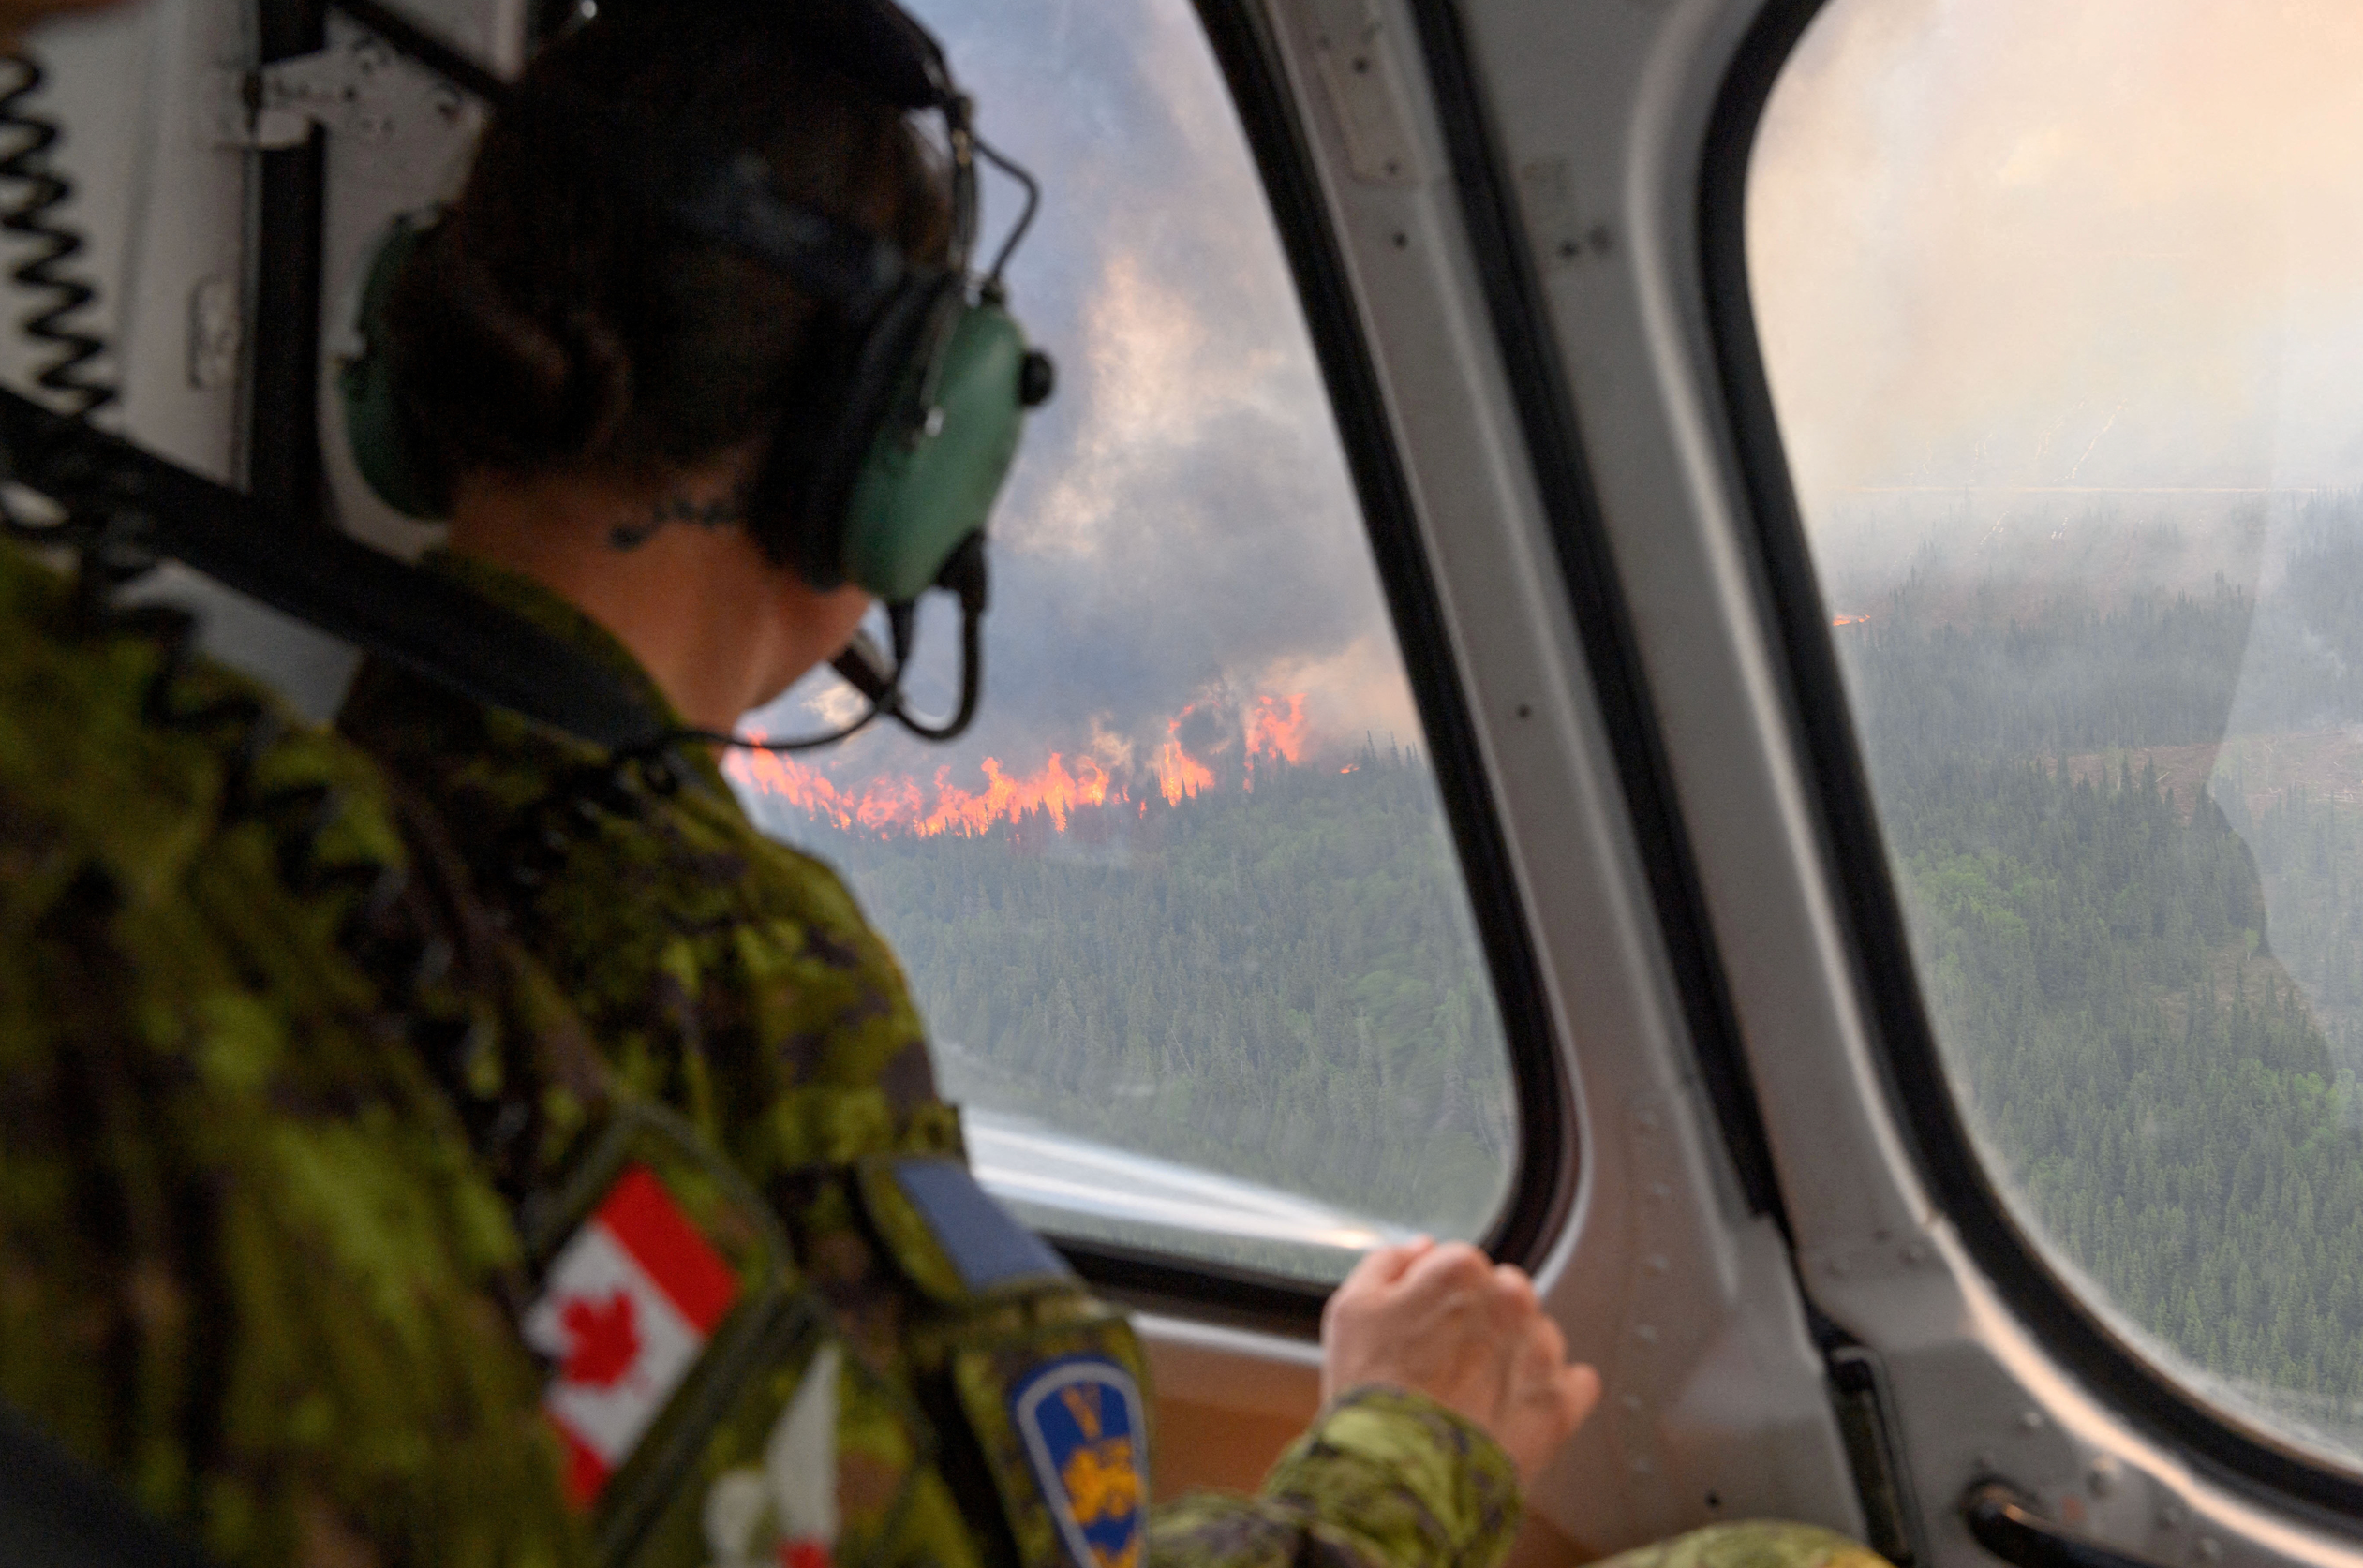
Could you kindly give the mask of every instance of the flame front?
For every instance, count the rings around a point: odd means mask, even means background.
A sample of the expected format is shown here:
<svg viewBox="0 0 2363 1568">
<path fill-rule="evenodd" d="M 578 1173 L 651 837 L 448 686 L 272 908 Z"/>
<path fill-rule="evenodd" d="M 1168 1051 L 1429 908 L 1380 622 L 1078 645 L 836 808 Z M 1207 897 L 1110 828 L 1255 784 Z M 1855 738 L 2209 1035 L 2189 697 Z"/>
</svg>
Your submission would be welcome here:
<svg viewBox="0 0 2363 1568">
<path fill-rule="evenodd" d="M 1260 696 L 1246 712 L 1244 720 L 1246 753 L 1251 762 L 1259 755 L 1273 755 L 1293 765 L 1301 759 L 1308 730 L 1302 693 L 1281 699 Z"/>
<path fill-rule="evenodd" d="M 1214 781 L 1213 771 L 1185 749 L 1178 732 L 1184 718 L 1177 717 L 1168 724 L 1168 740 L 1158 751 L 1155 768 L 1165 797 L 1169 804 L 1177 804 L 1185 796 L 1194 798 L 1201 790 L 1211 788 Z"/>
<path fill-rule="evenodd" d="M 1130 803 L 1145 813 L 1150 791 L 1174 805 L 1218 786 L 1217 756 L 1195 756 L 1182 736 L 1184 723 L 1212 703 L 1194 703 L 1167 724 L 1166 738 L 1152 755 L 1147 791 L 1137 801 L 1130 784 L 1095 757 L 1053 751 L 1042 767 L 1028 775 L 1013 774 L 994 756 L 982 760 L 984 786 L 973 790 L 954 781 L 950 766 L 937 769 L 929 787 L 909 775 L 880 776 L 842 785 L 824 772 L 775 752 L 741 749 L 728 753 L 723 767 L 742 786 L 787 804 L 841 830 L 924 836 L 950 834 L 972 837 L 1040 811 L 1063 833 L 1077 809 Z M 1242 787 L 1252 788 L 1256 764 L 1296 764 L 1305 753 L 1311 728 L 1302 694 L 1257 697 L 1240 710 L 1234 774 Z M 1218 726 L 1215 751 L 1228 750 L 1234 744 Z M 768 736 L 751 729 L 750 737 L 760 742 Z"/>
</svg>

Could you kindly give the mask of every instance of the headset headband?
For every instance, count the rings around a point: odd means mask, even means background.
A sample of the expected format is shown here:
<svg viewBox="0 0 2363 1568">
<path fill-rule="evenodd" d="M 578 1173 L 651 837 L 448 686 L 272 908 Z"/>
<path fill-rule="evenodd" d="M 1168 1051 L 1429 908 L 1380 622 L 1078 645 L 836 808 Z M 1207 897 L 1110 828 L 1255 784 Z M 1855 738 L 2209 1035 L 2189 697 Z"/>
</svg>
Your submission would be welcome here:
<svg viewBox="0 0 2363 1568">
<path fill-rule="evenodd" d="M 908 267 L 899 247 L 835 220 L 811 208 L 784 200 L 777 193 L 771 170 L 758 155 L 744 151 L 727 159 L 697 159 L 684 193 L 660 198 L 656 204 L 674 227 L 697 237 L 741 251 L 788 278 L 799 290 L 830 303 L 856 322 L 868 322 L 904 282 Z"/>
</svg>

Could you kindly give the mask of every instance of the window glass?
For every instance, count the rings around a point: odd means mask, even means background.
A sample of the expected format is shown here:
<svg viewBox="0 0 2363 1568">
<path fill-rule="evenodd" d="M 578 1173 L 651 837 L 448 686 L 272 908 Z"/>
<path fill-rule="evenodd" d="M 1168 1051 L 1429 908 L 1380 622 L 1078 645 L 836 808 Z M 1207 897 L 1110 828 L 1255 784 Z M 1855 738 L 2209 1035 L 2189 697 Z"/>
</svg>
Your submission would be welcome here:
<svg viewBox="0 0 2363 1568">
<path fill-rule="evenodd" d="M 730 767 L 757 821 L 835 863 L 901 956 L 930 1028 L 943 1092 L 963 1104 L 971 1153 L 985 1181 L 1046 1229 L 1332 1280 L 1373 1242 L 1415 1230 L 1474 1237 L 1497 1213 L 1517 1152 L 1507 1049 L 1415 710 L 1306 329 L 1241 129 L 1187 0 L 935 0 L 918 5 L 978 105 L 981 132 L 1041 176 L 1046 200 L 1010 274 L 1013 308 L 1059 362 L 1058 396 L 1035 415 L 995 520 L 983 717 L 965 739 L 932 748 L 882 724 L 830 750 L 786 757 L 737 754 Z M 811 732 L 859 708 L 850 690 L 822 678 L 748 721 L 776 736 Z M 957 690 L 952 616 L 922 617 L 918 705 L 946 713 Z M 987 242 L 1018 209 L 1013 187 L 988 177 Z"/>
<path fill-rule="evenodd" d="M 2333 1458 L 2363 1462 L 2363 9 L 2301 0 L 1835 0 L 1788 64 L 1761 127 L 1748 184 L 1748 260 L 1773 392 L 1942 1061 L 1996 1184 L 2070 1283 L 2200 1396 Z"/>
</svg>

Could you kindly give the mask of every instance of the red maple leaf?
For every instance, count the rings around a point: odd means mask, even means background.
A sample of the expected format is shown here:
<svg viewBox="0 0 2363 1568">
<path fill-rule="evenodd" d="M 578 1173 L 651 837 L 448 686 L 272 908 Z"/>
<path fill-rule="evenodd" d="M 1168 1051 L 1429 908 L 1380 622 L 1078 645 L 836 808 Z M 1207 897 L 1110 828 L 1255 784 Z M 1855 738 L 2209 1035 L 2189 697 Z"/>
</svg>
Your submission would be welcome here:
<svg viewBox="0 0 2363 1568">
<path fill-rule="evenodd" d="M 584 1295 L 568 1298 L 560 1309 L 560 1320 L 571 1339 L 560 1375 L 563 1381 L 597 1388 L 613 1387 L 638 1361 L 643 1342 L 636 1325 L 636 1306 L 630 1293 L 618 1288 L 602 1304 Z"/>
</svg>

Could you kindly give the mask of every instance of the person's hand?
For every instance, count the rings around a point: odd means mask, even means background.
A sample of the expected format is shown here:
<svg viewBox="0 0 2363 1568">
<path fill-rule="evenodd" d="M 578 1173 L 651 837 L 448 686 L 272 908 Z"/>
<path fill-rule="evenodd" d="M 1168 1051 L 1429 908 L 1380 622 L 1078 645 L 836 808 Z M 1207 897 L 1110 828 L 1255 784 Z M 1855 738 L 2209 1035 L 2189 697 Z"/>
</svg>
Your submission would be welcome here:
<svg viewBox="0 0 2363 1568">
<path fill-rule="evenodd" d="M 1424 1394 L 1479 1426 L 1510 1454 L 1523 1480 L 1529 1483 L 1589 1413 L 1600 1396 L 1600 1378 L 1591 1366 L 1568 1364 L 1563 1334 L 1541 1309 L 1529 1276 L 1512 1265 L 1493 1264 L 1474 1246 L 1419 1238 L 1406 1244 L 1378 1248 L 1365 1256 L 1326 1304 L 1322 1324 L 1324 1403 L 1363 1384 L 1387 1384 Z"/>
</svg>

